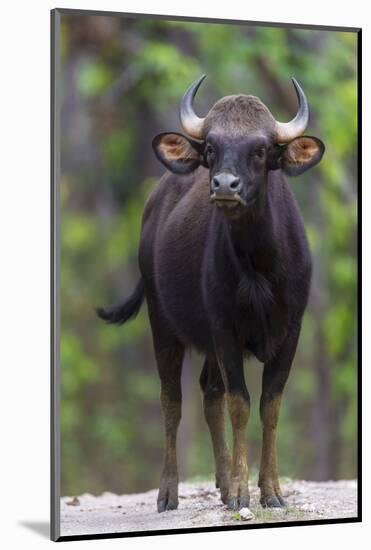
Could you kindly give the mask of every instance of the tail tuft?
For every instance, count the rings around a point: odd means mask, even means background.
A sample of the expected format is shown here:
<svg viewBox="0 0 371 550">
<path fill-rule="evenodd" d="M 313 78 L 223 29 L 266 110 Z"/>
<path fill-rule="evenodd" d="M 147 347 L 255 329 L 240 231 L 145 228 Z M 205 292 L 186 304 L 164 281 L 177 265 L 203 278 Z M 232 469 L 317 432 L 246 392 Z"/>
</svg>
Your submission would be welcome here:
<svg viewBox="0 0 371 550">
<path fill-rule="evenodd" d="M 104 308 L 97 308 L 96 312 L 99 317 L 110 324 L 114 324 L 121 325 L 130 319 L 135 317 L 138 313 L 143 303 L 145 297 L 143 280 L 141 278 L 138 282 L 134 292 L 123 302 L 116 305 Z"/>
</svg>

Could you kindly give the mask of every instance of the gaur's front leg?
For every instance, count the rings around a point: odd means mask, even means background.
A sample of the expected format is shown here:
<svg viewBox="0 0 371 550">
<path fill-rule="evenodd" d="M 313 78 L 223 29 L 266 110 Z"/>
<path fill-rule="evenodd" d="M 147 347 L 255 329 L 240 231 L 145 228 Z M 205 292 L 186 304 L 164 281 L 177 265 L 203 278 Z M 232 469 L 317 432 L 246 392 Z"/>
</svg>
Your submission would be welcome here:
<svg viewBox="0 0 371 550">
<path fill-rule="evenodd" d="M 279 350 L 274 359 L 265 364 L 263 374 L 262 394 L 260 404 L 260 414 L 262 423 L 263 433 L 262 452 L 259 479 L 259 485 L 261 492 L 261 504 L 265 507 L 281 507 L 285 505 L 278 479 L 277 454 L 276 443 L 277 445 L 277 426 L 281 399 L 283 390 L 288 377 L 296 349 L 301 326 L 296 326 L 289 329 L 288 335 Z"/>
<path fill-rule="evenodd" d="M 225 388 L 215 356 L 211 355 L 205 361 L 200 378 L 200 383 L 204 396 L 203 402 L 205 418 L 209 428 L 213 446 L 216 472 L 216 487 L 220 489 L 222 502 L 227 504 L 228 500 L 230 483 L 231 469 L 231 459 L 230 452 L 228 448 L 225 423 Z"/>
<path fill-rule="evenodd" d="M 248 482 L 247 447 L 245 433 L 250 411 L 250 398 L 245 382 L 243 368 L 243 356 L 237 340 L 231 332 L 227 331 L 215 333 L 215 349 L 218 363 L 226 391 L 226 399 L 233 432 L 233 444 L 232 467 L 227 499 L 227 505 L 229 509 L 236 510 L 249 506 L 250 500 Z"/>
</svg>

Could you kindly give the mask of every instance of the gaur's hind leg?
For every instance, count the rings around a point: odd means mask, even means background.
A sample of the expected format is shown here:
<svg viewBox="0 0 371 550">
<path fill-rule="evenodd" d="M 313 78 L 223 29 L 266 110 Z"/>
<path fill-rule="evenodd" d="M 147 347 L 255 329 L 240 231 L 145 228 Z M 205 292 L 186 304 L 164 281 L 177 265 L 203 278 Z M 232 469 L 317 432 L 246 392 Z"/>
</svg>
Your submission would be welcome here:
<svg viewBox="0 0 371 550">
<path fill-rule="evenodd" d="M 176 447 L 177 432 L 181 416 L 181 373 L 184 354 L 184 347 L 170 331 L 166 319 L 158 315 L 155 307 L 149 303 L 149 309 L 156 359 L 161 382 L 161 406 L 164 420 L 165 434 L 164 460 L 157 502 L 158 513 L 167 510 L 175 510 L 178 506 L 178 477 Z"/>
<path fill-rule="evenodd" d="M 300 327 L 296 326 L 290 330 L 282 346 L 274 359 L 265 364 L 263 374 L 262 394 L 260 404 L 260 413 L 263 431 L 263 438 L 261 460 L 259 479 L 259 485 L 261 492 L 261 504 L 265 507 L 281 507 L 285 505 L 279 483 L 278 475 L 276 442 L 277 438 L 277 428 L 280 404 L 283 390 L 288 377 L 296 349 L 300 331 Z"/>
<path fill-rule="evenodd" d="M 225 423 L 225 389 L 218 365 L 215 357 L 209 357 L 205 361 L 200 378 L 200 384 L 204 396 L 203 403 L 205 418 L 210 430 L 214 454 L 216 474 L 216 487 L 221 489 L 221 499 L 226 505 L 227 501 L 230 482 L 231 466 L 231 458 L 227 443 Z"/>
</svg>

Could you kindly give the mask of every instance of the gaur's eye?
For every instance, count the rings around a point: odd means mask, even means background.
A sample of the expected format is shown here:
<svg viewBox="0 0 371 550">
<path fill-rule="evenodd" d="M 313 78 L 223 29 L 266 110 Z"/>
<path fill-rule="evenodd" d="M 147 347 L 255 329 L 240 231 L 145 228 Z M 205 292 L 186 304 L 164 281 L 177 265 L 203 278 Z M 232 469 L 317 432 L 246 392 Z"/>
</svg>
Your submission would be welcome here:
<svg viewBox="0 0 371 550">
<path fill-rule="evenodd" d="M 265 147 L 259 147 L 254 150 L 254 156 L 255 156 L 260 159 L 264 158 L 266 152 Z"/>
<path fill-rule="evenodd" d="M 205 154 L 206 152 L 207 157 L 211 157 L 211 158 L 215 155 L 215 151 L 214 147 L 210 144 L 207 144 Z"/>
</svg>

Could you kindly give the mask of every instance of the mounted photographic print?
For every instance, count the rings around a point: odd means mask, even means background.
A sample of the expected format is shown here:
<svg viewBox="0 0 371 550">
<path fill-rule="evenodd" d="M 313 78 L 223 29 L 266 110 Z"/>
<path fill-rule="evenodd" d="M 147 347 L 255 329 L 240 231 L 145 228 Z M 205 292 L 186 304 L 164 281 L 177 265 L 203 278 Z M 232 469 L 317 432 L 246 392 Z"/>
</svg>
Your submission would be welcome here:
<svg viewBox="0 0 371 550">
<path fill-rule="evenodd" d="M 52 15 L 52 539 L 63 540 L 361 521 L 357 484 L 360 479 L 358 321 L 358 263 L 360 171 L 358 128 L 360 97 L 360 29 L 217 20 L 58 9 Z"/>
</svg>

